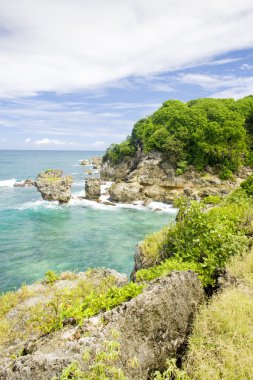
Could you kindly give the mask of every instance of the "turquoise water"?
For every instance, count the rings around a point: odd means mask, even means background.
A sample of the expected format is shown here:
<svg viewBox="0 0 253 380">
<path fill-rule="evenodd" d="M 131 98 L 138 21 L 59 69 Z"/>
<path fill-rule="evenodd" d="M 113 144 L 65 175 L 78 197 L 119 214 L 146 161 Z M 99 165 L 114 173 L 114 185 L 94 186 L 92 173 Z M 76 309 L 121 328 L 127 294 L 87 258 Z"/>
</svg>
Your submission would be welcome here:
<svg viewBox="0 0 253 380">
<path fill-rule="evenodd" d="M 84 186 L 84 167 L 79 165 L 80 160 L 103 154 L 99 152 L 41 151 L 0 151 L 0 292 L 15 289 L 23 283 L 31 283 L 43 277 L 47 270 L 52 269 L 58 272 L 69 270 L 81 271 L 93 267 L 109 267 L 125 273 L 130 274 L 133 267 L 133 260 L 136 242 L 141 241 L 146 234 L 157 230 L 175 218 L 175 212 L 166 213 L 132 208 L 125 208 L 100 205 L 94 202 L 74 200 L 68 205 L 60 206 L 55 203 L 43 201 L 35 188 L 13 188 L 13 180 L 21 181 L 27 178 L 35 178 L 39 171 L 49 168 L 59 168 L 74 177 L 73 194 L 82 195 Z"/>
</svg>

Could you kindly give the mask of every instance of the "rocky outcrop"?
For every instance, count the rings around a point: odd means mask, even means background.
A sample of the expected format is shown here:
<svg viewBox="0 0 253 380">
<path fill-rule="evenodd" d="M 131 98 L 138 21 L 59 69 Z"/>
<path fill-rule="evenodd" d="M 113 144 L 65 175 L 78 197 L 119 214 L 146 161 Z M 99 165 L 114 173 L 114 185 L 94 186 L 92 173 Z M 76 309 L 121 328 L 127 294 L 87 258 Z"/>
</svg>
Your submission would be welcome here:
<svg viewBox="0 0 253 380">
<path fill-rule="evenodd" d="M 100 167 L 102 163 L 102 157 L 92 157 L 91 162 L 92 165 L 95 166 Z"/>
<path fill-rule="evenodd" d="M 204 300 L 204 294 L 202 286 L 196 274 L 189 272 L 172 272 L 169 276 L 155 280 L 138 296 L 108 312 L 88 320 L 81 326 L 75 327 L 68 326 L 53 334 L 49 334 L 38 339 L 31 339 L 24 344 L 23 356 L 12 358 L 7 357 L 0 362 L 0 378 L 12 380 L 48 380 L 55 376 L 59 376 L 65 366 L 74 361 L 78 362 L 81 369 L 88 371 L 95 357 L 106 350 L 105 342 L 111 342 L 116 340 L 119 345 L 118 354 L 109 365 L 122 369 L 126 377 L 133 380 L 146 380 L 156 369 L 163 370 L 167 359 L 178 356 L 184 349 L 194 316 L 198 307 Z M 89 360 L 83 361 L 84 352 L 89 352 Z"/>
<path fill-rule="evenodd" d="M 89 160 L 85 159 L 81 161 L 80 164 L 80 165 L 85 166 L 89 166 L 90 164 Z"/>
<path fill-rule="evenodd" d="M 102 181 L 98 178 L 90 178 L 85 180 L 85 197 L 90 200 L 98 200 L 101 194 L 101 187 Z"/>
<path fill-rule="evenodd" d="M 66 203 L 70 200 L 71 196 L 71 187 L 73 180 L 71 176 L 63 176 L 63 170 L 50 169 L 43 172 L 38 175 L 35 181 L 35 185 L 42 196 L 43 200 L 54 201 L 59 201 L 59 203 Z"/>
<path fill-rule="evenodd" d="M 185 173 L 178 175 L 170 163 L 168 159 L 165 159 L 161 152 L 154 151 L 147 154 L 141 154 L 140 152 L 133 158 L 128 157 L 118 163 L 114 164 L 109 161 L 104 162 L 101 169 L 101 178 L 105 180 L 117 181 L 110 189 L 110 196 L 112 201 L 129 203 L 136 200 L 149 201 L 159 201 L 172 204 L 177 197 L 181 195 L 185 195 L 192 199 L 201 199 L 211 195 L 216 195 L 223 196 L 232 190 L 245 178 L 252 173 L 252 168 L 244 168 L 239 171 L 233 181 L 229 180 L 225 181 L 220 180 L 211 168 L 207 167 L 205 172 L 199 173 L 191 165 Z"/>
<path fill-rule="evenodd" d="M 21 182 L 18 182 L 14 183 L 14 187 L 30 187 L 35 185 L 33 180 L 31 179 L 27 179 Z"/>
</svg>

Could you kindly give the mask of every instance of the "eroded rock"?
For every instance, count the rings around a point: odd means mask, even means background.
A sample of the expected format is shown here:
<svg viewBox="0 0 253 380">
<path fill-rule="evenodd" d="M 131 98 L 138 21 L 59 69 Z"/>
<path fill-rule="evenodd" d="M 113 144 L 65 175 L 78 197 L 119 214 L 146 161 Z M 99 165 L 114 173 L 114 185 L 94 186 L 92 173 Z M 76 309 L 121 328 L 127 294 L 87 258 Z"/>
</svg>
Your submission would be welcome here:
<svg viewBox="0 0 253 380">
<path fill-rule="evenodd" d="M 90 178 L 85 180 L 85 196 L 87 199 L 94 200 L 98 200 L 101 194 L 101 187 L 102 181 L 98 178 Z"/>
<path fill-rule="evenodd" d="M 169 276 L 155 280 L 138 296 L 129 301 L 102 315 L 103 323 L 99 317 L 94 317 L 88 320 L 80 327 L 65 326 L 62 330 L 42 337 L 38 340 L 31 339 L 25 343 L 25 355 L 14 359 L 6 358 L 1 361 L 0 368 L 0 378 L 14 380 L 48 380 L 60 375 L 62 371 L 67 365 L 76 360 L 84 371 L 88 369 L 97 353 L 105 351 L 105 341 L 117 340 L 120 346 L 119 357 L 113 361 L 112 365 L 122 369 L 126 377 L 132 380 L 146 380 L 156 369 L 163 370 L 166 364 L 166 360 L 172 357 L 176 357 L 184 348 L 198 305 L 204 301 L 204 294 L 202 286 L 195 273 L 188 271 L 186 272 L 172 272 Z M 89 364 L 83 360 L 83 354 L 89 350 L 90 355 Z M 117 331 L 117 339 L 111 337 Z M 134 361 L 136 365 L 130 365 Z"/>
<path fill-rule="evenodd" d="M 71 176 L 63 176 L 63 170 L 51 169 L 43 172 L 38 175 L 35 181 L 35 185 L 42 196 L 43 200 L 54 201 L 59 201 L 59 203 L 66 203 L 70 200 L 71 196 L 71 187 L 73 180 Z"/>
</svg>

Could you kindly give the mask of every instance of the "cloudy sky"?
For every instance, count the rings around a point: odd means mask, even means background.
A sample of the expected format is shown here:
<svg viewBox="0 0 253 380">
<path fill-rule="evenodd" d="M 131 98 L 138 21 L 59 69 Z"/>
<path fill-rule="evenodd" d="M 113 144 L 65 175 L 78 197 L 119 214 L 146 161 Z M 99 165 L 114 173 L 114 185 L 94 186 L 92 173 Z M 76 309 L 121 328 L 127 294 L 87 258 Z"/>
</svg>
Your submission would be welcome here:
<svg viewBox="0 0 253 380">
<path fill-rule="evenodd" d="M 135 121 L 151 113 L 169 98 L 186 101 L 198 97 L 230 97 L 239 98 L 253 93 L 253 0 L 59 0 L 0 0 L 0 149 L 48 149 L 103 150 L 113 142 L 120 142 L 129 134 Z"/>
</svg>

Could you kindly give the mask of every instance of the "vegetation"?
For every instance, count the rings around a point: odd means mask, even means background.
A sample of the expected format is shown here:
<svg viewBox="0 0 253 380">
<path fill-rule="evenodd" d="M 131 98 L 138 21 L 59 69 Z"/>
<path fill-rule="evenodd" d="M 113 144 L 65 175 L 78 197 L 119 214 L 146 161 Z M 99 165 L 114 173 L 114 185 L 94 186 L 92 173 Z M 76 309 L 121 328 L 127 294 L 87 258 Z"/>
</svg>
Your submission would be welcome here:
<svg viewBox="0 0 253 380">
<path fill-rule="evenodd" d="M 18 292 L 9 292 L 1 297 L 0 310 L 0 346 L 4 346 L 9 344 L 17 338 L 24 339 L 31 335 L 38 336 L 61 329 L 65 323 L 71 322 L 77 324 L 82 324 L 84 319 L 95 315 L 102 311 L 107 311 L 124 302 L 136 296 L 142 292 L 144 286 L 132 282 L 121 287 L 116 286 L 116 280 L 114 276 L 110 276 L 99 278 L 96 270 L 91 270 L 86 273 L 86 278 L 77 280 L 76 285 L 72 288 L 58 289 L 56 282 L 59 278 L 53 271 L 47 272 L 47 282 L 44 281 L 44 289 L 40 294 L 41 300 L 30 306 L 23 305 L 22 302 L 33 294 L 26 288 Z M 8 318 L 7 312 L 20 304 L 13 318 Z"/>
<path fill-rule="evenodd" d="M 243 257 L 239 256 L 233 259 L 228 268 L 241 279 L 248 287 L 231 287 L 214 296 L 209 304 L 203 306 L 195 322 L 193 333 L 190 337 L 188 354 L 184 363 L 184 369 L 192 380 L 210 379 L 225 379 L 234 380 L 243 379 L 248 380 L 253 378 L 253 342 L 252 338 L 253 334 L 253 300 L 252 296 L 253 286 L 253 251 Z"/>
<path fill-rule="evenodd" d="M 133 156 L 138 148 L 146 153 L 154 150 L 164 153 L 164 159 L 168 159 L 177 169 L 177 174 L 181 174 L 187 170 L 188 165 L 193 165 L 199 170 L 203 170 L 208 165 L 216 168 L 222 179 L 230 179 L 241 164 L 253 165 L 253 155 L 252 151 L 253 143 L 253 95 L 236 101 L 232 99 L 213 99 L 209 98 L 193 100 L 186 103 L 175 100 L 167 100 L 154 114 L 139 121 L 135 124 L 131 135 L 123 143 L 112 145 L 107 151 L 104 157 L 104 161 L 109 160 L 116 163 L 129 156 Z"/>
<path fill-rule="evenodd" d="M 148 236 L 141 246 L 142 252 L 145 257 L 145 262 L 154 264 L 162 263 L 158 266 L 136 272 L 138 280 L 150 280 L 161 275 L 165 275 L 174 269 L 179 270 L 184 270 L 191 269 L 198 273 L 200 278 L 205 286 L 211 285 L 215 285 L 215 277 L 218 269 L 224 267 L 229 258 L 241 252 L 247 248 L 249 244 L 249 240 L 246 236 L 252 232 L 251 218 L 252 220 L 252 202 L 242 189 L 233 193 L 222 201 L 218 206 L 214 207 L 207 212 L 202 204 L 195 201 L 190 202 L 186 199 L 182 198 L 178 200 L 179 213 L 177 219 L 177 223 L 162 231 L 162 244 L 157 244 L 155 235 Z"/>
<path fill-rule="evenodd" d="M 105 340 L 103 343 L 103 349 L 99 349 L 94 355 L 88 351 L 84 352 L 83 357 L 83 362 L 85 363 L 87 370 L 81 370 L 78 362 L 74 362 L 64 369 L 59 379 L 60 380 L 65 380 L 69 379 L 78 380 L 127 380 L 122 370 L 118 366 L 118 362 L 120 354 L 121 348 L 119 342 L 117 341 L 118 335 L 117 331 L 113 331 L 112 333 L 114 340 Z M 137 365 L 134 359 L 129 365 Z M 57 378 L 53 379 L 57 380 Z"/>
</svg>

